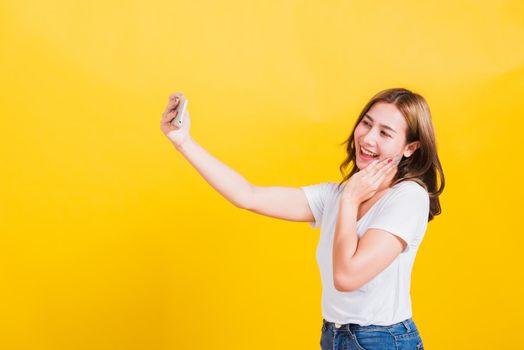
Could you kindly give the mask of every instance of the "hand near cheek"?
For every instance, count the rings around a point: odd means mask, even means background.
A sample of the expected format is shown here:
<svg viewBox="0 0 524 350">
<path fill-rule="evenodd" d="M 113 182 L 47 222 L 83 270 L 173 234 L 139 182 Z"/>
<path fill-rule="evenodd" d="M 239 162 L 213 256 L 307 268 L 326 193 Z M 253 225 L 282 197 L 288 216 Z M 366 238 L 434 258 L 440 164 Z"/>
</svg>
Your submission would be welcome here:
<svg viewBox="0 0 524 350">
<path fill-rule="evenodd" d="M 359 204 L 371 198 L 376 192 L 382 183 L 386 178 L 389 175 L 395 170 L 401 158 L 399 155 L 394 158 L 388 158 L 381 161 L 376 160 L 364 169 L 354 174 L 347 183 L 341 196 L 341 200 L 345 199 L 349 199 Z"/>
</svg>

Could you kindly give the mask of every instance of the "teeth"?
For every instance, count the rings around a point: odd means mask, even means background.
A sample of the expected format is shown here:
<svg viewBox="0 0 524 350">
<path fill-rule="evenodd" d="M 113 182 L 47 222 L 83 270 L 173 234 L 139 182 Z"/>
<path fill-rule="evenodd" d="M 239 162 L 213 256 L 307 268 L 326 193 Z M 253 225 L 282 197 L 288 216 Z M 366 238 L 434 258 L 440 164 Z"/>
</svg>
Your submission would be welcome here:
<svg viewBox="0 0 524 350">
<path fill-rule="evenodd" d="M 367 151 L 361 147 L 362 152 L 367 155 L 375 157 L 376 156 L 378 155 Z"/>
</svg>

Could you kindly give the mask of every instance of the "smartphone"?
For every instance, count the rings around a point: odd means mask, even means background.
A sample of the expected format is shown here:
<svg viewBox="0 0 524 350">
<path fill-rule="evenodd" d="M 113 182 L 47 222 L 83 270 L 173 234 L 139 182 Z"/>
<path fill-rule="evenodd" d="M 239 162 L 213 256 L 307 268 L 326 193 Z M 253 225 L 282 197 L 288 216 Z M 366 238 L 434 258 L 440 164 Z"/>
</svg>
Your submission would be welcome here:
<svg viewBox="0 0 524 350">
<path fill-rule="evenodd" d="M 171 121 L 171 124 L 175 125 L 180 128 L 182 127 L 184 115 L 187 108 L 187 106 L 188 100 L 182 95 L 178 95 L 179 101 L 177 107 L 177 114 L 175 118 Z"/>
</svg>

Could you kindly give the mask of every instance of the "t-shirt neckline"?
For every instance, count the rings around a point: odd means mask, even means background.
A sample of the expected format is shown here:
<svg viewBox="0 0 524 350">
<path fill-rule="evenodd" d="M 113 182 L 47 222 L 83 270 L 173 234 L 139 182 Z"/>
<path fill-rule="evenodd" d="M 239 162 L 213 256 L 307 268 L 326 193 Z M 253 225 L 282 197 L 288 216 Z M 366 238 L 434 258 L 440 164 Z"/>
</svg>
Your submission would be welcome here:
<svg viewBox="0 0 524 350">
<path fill-rule="evenodd" d="M 375 210 L 375 209 L 382 201 L 398 184 L 394 184 L 396 185 L 391 186 L 382 196 L 379 200 L 372 205 L 361 218 L 356 221 L 357 224 L 364 220 L 368 215 L 371 211 Z"/>
</svg>

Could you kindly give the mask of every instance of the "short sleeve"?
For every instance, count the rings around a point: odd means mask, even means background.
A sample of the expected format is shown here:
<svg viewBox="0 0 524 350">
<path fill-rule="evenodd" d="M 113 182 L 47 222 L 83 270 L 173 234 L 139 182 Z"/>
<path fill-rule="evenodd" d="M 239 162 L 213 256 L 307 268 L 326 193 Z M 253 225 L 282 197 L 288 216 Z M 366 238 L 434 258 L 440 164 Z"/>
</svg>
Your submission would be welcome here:
<svg viewBox="0 0 524 350">
<path fill-rule="evenodd" d="M 327 182 L 311 185 L 301 187 L 305 193 L 307 199 L 311 210 L 315 219 L 315 222 L 309 222 L 310 226 L 314 228 L 320 227 L 322 223 L 322 218 L 324 211 L 325 206 L 327 202 L 329 194 L 331 190 L 331 183 Z"/>
<path fill-rule="evenodd" d="M 387 231 L 401 238 L 407 243 L 403 253 L 408 252 L 411 246 L 418 246 L 427 228 L 430 205 L 429 196 L 426 190 L 421 186 L 414 182 L 409 182 L 405 184 L 402 182 L 400 187 L 384 202 L 384 204 L 373 217 L 368 228 L 375 228 Z"/>
</svg>

